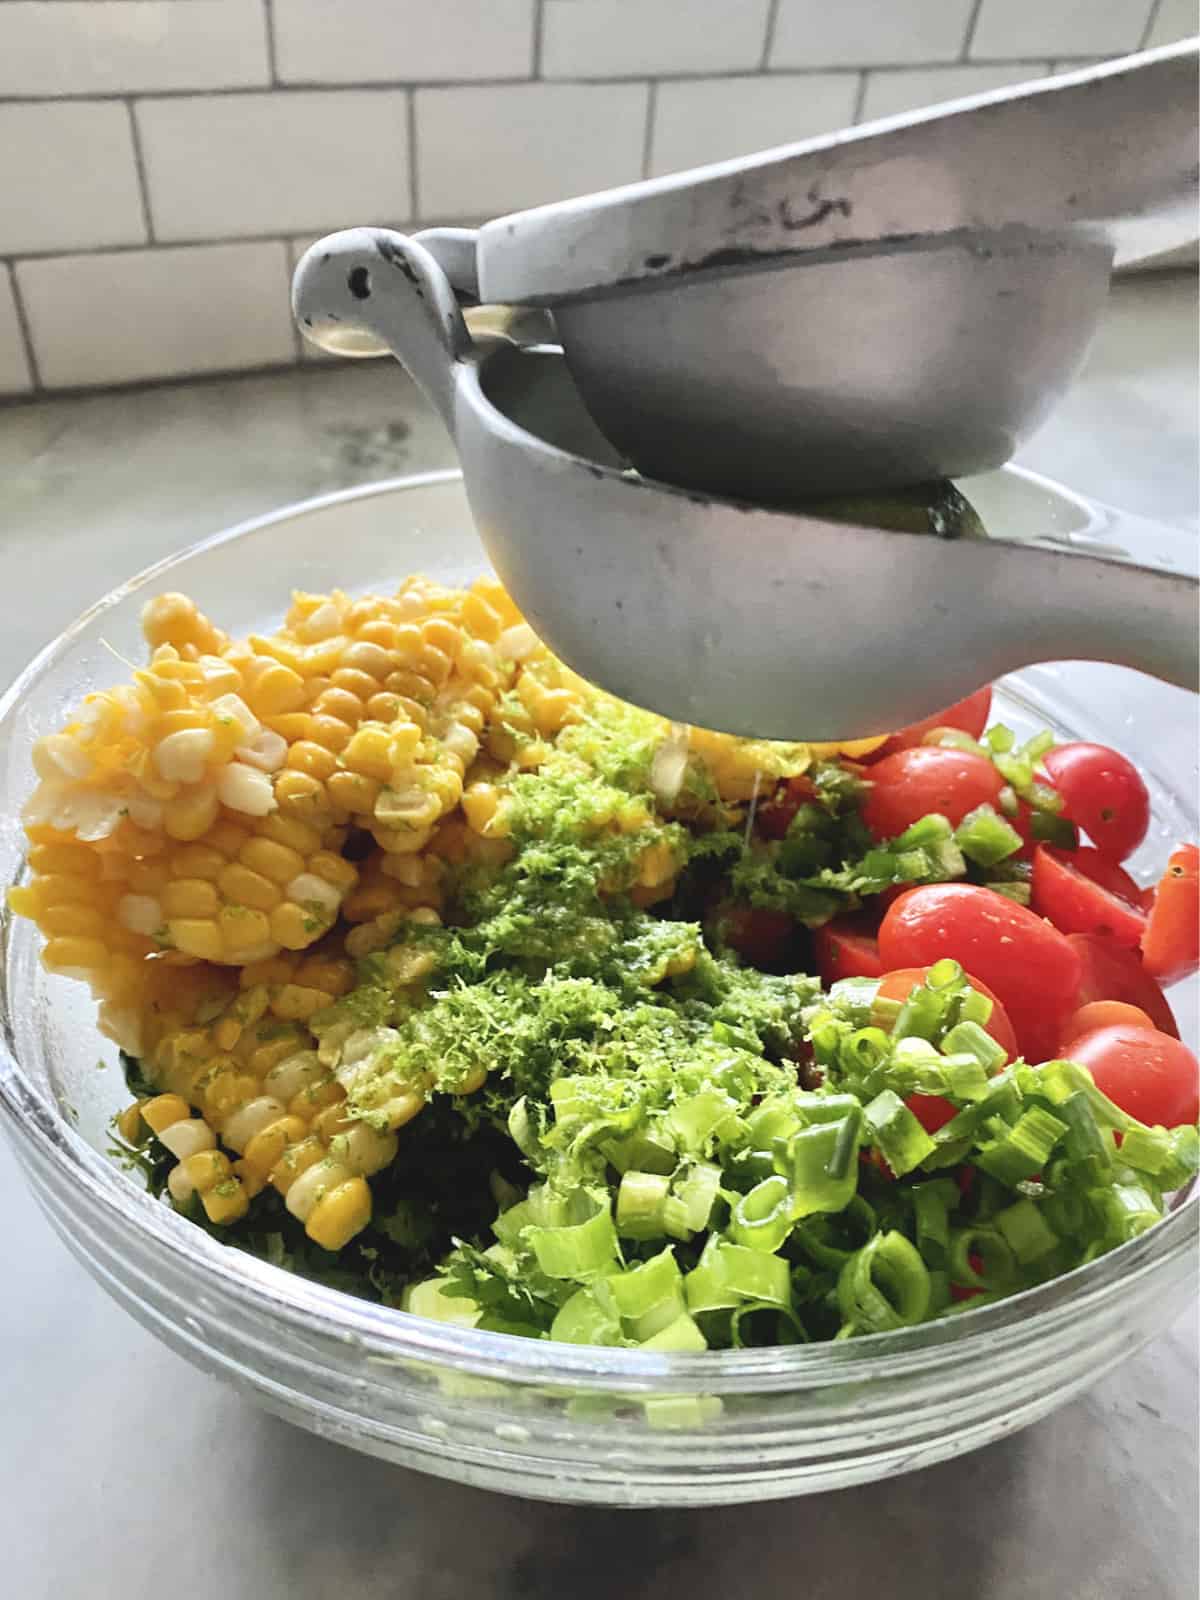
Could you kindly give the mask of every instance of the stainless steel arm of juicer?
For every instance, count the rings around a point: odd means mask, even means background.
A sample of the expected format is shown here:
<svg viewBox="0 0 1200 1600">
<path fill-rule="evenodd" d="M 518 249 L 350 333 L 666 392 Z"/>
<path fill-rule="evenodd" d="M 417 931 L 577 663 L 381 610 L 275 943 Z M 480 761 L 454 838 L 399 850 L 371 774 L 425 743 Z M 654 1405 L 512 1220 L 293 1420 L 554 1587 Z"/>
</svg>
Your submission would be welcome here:
<svg viewBox="0 0 1200 1600">
<path fill-rule="evenodd" d="M 436 405 L 456 441 L 471 506 L 490 560 L 537 631 L 575 670 L 614 693 L 682 721 L 768 738 L 853 738 L 900 727 L 1018 666 L 1037 661 L 1082 658 L 1122 663 L 1193 689 L 1197 678 L 1197 579 L 1181 572 L 1051 545 L 984 540 L 955 541 L 849 526 L 799 514 L 768 511 L 662 485 L 625 471 L 578 401 L 558 353 L 472 342 L 451 286 L 432 255 L 414 240 L 384 230 L 355 229 L 321 240 L 298 263 L 293 286 L 293 309 L 307 336 L 331 351 L 396 355 Z"/>
</svg>

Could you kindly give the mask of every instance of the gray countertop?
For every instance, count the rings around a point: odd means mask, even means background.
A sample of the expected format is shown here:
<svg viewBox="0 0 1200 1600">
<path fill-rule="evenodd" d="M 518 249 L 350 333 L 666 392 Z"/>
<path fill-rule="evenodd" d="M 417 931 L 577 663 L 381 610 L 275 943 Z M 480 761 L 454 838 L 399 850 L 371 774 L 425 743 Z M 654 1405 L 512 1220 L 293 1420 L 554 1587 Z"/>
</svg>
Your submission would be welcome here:
<svg viewBox="0 0 1200 1600">
<path fill-rule="evenodd" d="M 0 1361 L 5 1409 L 0 1434 L 0 1591 L 16 1600 L 81 1600 L 168 1595 L 174 1600 L 256 1597 L 457 1600 L 471 1594 L 515 1600 L 753 1593 L 844 1600 L 877 1592 L 926 1600 L 961 1584 L 981 1600 L 1060 1596 L 1076 1600 L 1187 1600 L 1196 1594 L 1197 1335 L 1194 1315 L 1049 1420 L 970 1457 L 879 1485 L 751 1508 L 693 1513 L 580 1511 L 517 1501 L 419 1477 L 288 1428 L 168 1352 L 108 1300 L 47 1229 L 4 1147 L 0 1152 Z M 294 373 L 33 404 L 0 411 L 0 591 L 10 596 L 0 643 L 0 683 L 96 596 L 136 569 L 210 532 L 281 503 L 359 482 L 453 464 L 453 453 L 438 423 L 394 366 L 311 364 Z M 1079 385 L 1020 460 L 1090 494 L 1146 515 L 1197 527 L 1196 281 L 1186 275 L 1121 284 Z"/>
</svg>

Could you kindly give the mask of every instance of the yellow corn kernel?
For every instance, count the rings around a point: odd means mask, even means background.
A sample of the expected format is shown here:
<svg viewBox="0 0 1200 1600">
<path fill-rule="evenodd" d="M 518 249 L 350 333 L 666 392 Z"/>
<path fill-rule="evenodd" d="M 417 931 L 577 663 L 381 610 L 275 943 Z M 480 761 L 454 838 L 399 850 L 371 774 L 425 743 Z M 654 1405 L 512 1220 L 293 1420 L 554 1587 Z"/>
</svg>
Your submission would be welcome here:
<svg viewBox="0 0 1200 1600">
<path fill-rule="evenodd" d="M 84 976 L 101 971 L 107 966 L 109 958 L 107 947 L 100 939 L 83 937 L 51 938 L 42 949 L 42 964 L 48 972 L 69 976 L 78 974 Z"/>
<path fill-rule="evenodd" d="M 284 816 L 321 825 L 328 814 L 330 799 L 323 781 L 307 772 L 286 768 L 274 778 L 274 793 L 277 804 Z"/>
<path fill-rule="evenodd" d="M 237 1177 L 231 1176 L 201 1194 L 201 1202 L 210 1222 L 219 1226 L 231 1224 L 245 1216 L 249 1209 L 250 1198 L 244 1185 Z"/>
<path fill-rule="evenodd" d="M 306 948 L 323 931 L 326 924 L 303 908 L 291 902 L 283 902 L 270 913 L 270 938 L 287 950 L 300 950 Z"/>
<path fill-rule="evenodd" d="M 315 1116 L 328 1107 L 343 1104 L 346 1098 L 346 1092 L 340 1083 L 331 1075 L 322 1080 L 305 1086 L 292 1097 L 287 1108 L 290 1113 L 300 1117 L 310 1124 Z"/>
<path fill-rule="evenodd" d="M 226 1053 L 233 1050 L 239 1041 L 243 1030 L 243 1025 L 235 1016 L 225 1016 L 217 1021 L 213 1028 L 213 1034 L 214 1042 L 221 1051 Z"/>
<path fill-rule="evenodd" d="M 302 675 L 289 665 L 272 660 L 259 660 L 247 676 L 243 697 L 254 713 L 261 718 L 289 713 L 303 704 L 307 692 Z"/>
<path fill-rule="evenodd" d="M 493 644 L 505 627 L 500 614 L 483 595 L 477 592 L 469 592 L 463 604 L 462 613 L 463 623 L 473 634 Z"/>
<path fill-rule="evenodd" d="M 226 857 L 208 843 L 187 845 L 171 853 L 170 868 L 175 877 L 200 879 L 215 881 L 226 863 Z M 149 884 L 133 883 L 138 892 L 155 893 L 159 890 Z"/>
<path fill-rule="evenodd" d="M 425 1106 L 425 1095 L 417 1091 L 411 1091 L 390 1099 L 380 1108 L 386 1120 L 388 1128 L 393 1131 L 403 1126 L 413 1119 Z"/>
<path fill-rule="evenodd" d="M 171 838 L 182 841 L 197 840 L 207 833 L 218 818 L 219 804 L 215 787 L 205 786 L 186 790 L 164 805 L 162 824 L 163 831 Z"/>
<path fill-rule="evenodd" d="M 464 618 L 470 598 L 478 597 L 486 601 L 496 612 L 504 629 L 525 620 L 499 579 L 491 576 L 485 576 L 476 580 L 472 586 L 468 600 L 464 605 Z"/>
<path fill-rule="evenodd" d="M 268 913 L 283 900 L 283 892 L 276 883 L 240 863 L 231 863 L 220 874 L 217 885 L 227 902 L 248 907 L 261 912 Z"/>
<path fill-rule="evenodd" d="M 347 891 L 357 883 L 359 875 L 356 866 L 330 851 L 321 850 L 312 855 L 308 863 L 308 871 L 312 873 L 338 890 Z"/>
<path fill-rule="evenodd" d="M 154 1097 L 142 1103 L 139 1109 L 141 1117 L 156 1135 L 178 1122 L 191 1116 L 191 1110 L 186 1101 L 177 1094 L 162 1094 Z"/>
<path fill-rule="evenodd" d="M 302 772 L 321 781 L 327 780 L 337 768 L 337 758 L 320 745 L 308 740 L 303 740 L 291 746 L 288 753 L 287 765 L 289 769 Z"/>
<path fill-rule="evenodd" d="M 110 926 L 108 919 L 99 909 L 78 904 L 64 904 L 47 908 L 37 915 L 38 926 L 45 935 L 61 937 L 69 936 L 102 937 Z M 19 904 L 13 904 L 13 910 L 19 910 Z"/>
<path fill-rule="evenodd" d="M 288 846 L 267 838 L 257 837 L 249 840 L 239 852 L 239 860 L 247 867 L 281 885 L 287 883 L 305 868 L 304 857 Z"/>
<path fill-rule="evenodd" d="M 295 979 L 297 983 L 321 991 L 328 997 L 338 997 L 349 992 L 354 983 L 354 970 L 351 962 L 336 957 L 319 955 L 306 958 L 296 970 Z"/>
<path fill-rule="evenodd" d="M 215 884 L 202 879 L 182 878 L 168 883 L 161 896 L 161 904 L 167 918 L 195 918 L 208 919 L 216 916 L 220 906 L 220 901 Z"/>
<path fill-rule="evenodd" d="M 311 719 L 311 725 L 308 738 L 328 751 L 335 753 L 340 752 L 349 742 L 354 730 L 344 722 L 335 717 L 325 714 L 314 714 Z"/>
<path fill-rule="evenodd" d="M 266 1187 L 266 1179 L 248 1165 L 243 1158 L 232 1163 L 232 1170 L 242 1185 L 248 1200 L 252 1200 Z"/>
<path fill-rule="evenodd" d="M 207 1121 L 218 1131 L 228 1116 L 240 1106 L 257 1094 L 259 1087 L 259 1080 L 252 1075 L 236 1071 L 232 1058 L 228 1058 L 228 1069 L 222 1067 L 205 1087 L 203 1102 L 203 1113 Z"/>
<path fill-rule="evenodd" d="M 167 930 L 170 943 L 178 950 L 203 960 L 219 962 L 224 959 L 224 948 L 221 932 L 215 920 L 183 918 L 168 920 Z"/>
<path fill-rule="evenodd" d="M 292 1183 L 314 1164 L 325 1159 L 326 1151 L 319 1139 L 310 1136 L 288 1145 L 271 1171 L 269 1181 L 285 1197 Z M 302 1119 L 294 1118 L 297 1123 Z"/>
<path fill-rule="evenodd" d="M 250 1140 L 243 1153 L 242 1161 L 246 1169 L 259 1175 L 264 1181 L 268 1180 L 289 1146 L 293 1146 L 306 1137 L 307 1127 L 300 1118 L 286 1114 L 263 1129 Z"/>
<path fill-rule="evenodd" d="M 311 1132 L 318 1137 L 327 1145 L 337 1136 L 346 1133 L 350 1128 L 364 1125 L 351 1122 L 346 1116 L 344 1101 L 329 1104 L 314 1115 L 310 1124 Z"/>
<path fill-rule="evenodd" d="M 387 854 L 396 856 L 417 853 L 425 848 L 432 834 L 432 826 L 384 827 L 377 825 L 371 831 L 381 849 Z"/>
<path fill-rule="evenodd" d="M 372 816 L 382 782 L 355 771 L 341 771 L 333 774 L 326 784 L 329 799 L 346 814 L 361 816 Z"/>
<path fill-rule="evenodd" d="M 286 984 L 272 996 L 270 1007 L 272 1014 L 283 1020 L 302 1021 L 328 1006 L 331 998 L 322 990 L 295 984 Z"/>
<path fill-rule="evenodd" d="M 218 923 L 226 959 L 256 959 L 269 953 L 277 943 L 272 939 L 270 922 L 265 912 L 240 905 L 225 905 L 220 911 Z"/>
<path fill-rule="evenodd" d="M 369 1186 L 362 1177 L 353 1177 L 322 1196 L 311 1211 L 305 1225 L 305 1231 L 320 1247 L 332 1251 L 338 1251 L 367 1226 L 371 1219 L 372 1207 Z"/>
<path fill-rule="evenodd" d="M 284 845 L 295 851 L 306 860 L 320 847 L 320 832 L 309 825 L 294 818 L 281 818 L 275 814 L 262 819 L 256 830 L 257 835 Z"/>
<path fill-rule="evenodd" d="M 180 1163 L 177 1169 L 187 1181 L 187 1186 L 203 1195 L 231 1176 L 231 1167 L 227 1156 L 219 1150 L 209 1149 L 193 1154 Z"/>
<path fill-rule="evenodd" d="M 341 754 L 346 767 L 367 778 L 383 783 L 389 780 L 392 773 L 391 740 L 388 729 L 381 724 L 372 722 L 361 724 Z"/>
</svg>

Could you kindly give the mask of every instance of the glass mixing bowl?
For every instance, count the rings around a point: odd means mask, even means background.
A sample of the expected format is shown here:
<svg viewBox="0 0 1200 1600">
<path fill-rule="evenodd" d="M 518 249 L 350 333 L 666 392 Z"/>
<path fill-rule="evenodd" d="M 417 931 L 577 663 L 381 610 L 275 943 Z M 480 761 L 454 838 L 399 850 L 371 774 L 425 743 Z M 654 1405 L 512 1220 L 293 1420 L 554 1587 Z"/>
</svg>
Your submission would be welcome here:
<svg viewBox="0 0 1200 1600">
<path fill-rule="evenodd" d="M 536 1342 L 431 1322 L 347 1297 L 223 1246 L 147 1195 L 105 1156 L 108 1118 L 126 1099 L 113 1048 L 100 1038 L 81 987 L 42 972 L 34 929 L 5 915 L 0 922 L 0 1116 L 37 1200 L 68 1247 L 122 1305 L 178 1352 L 290 1420 L 355 1448 L 463 1482 L 546 1499 L 628 1505 L 696 1505 L 765 1499 L 873 1480 L 958 1455 L 1026 1425 L 1069 1399 L 1170 1323 L 1197 1281 L 1197 1201 L 1183 1197 L 1161 1226 L 1087 1267 L 999 1304 L 910 1330 L 834 1344 L 674 1356 Z M 150 569 L 101 600 L 27 668 L 0 704 L 0 874 L 6 887 L 24 874 L 19 809 L 31 785 L 30 746 L 90 690 L 110 685 L 142 650 L 138 612 L 149 594 L 179 588 L 238 633 L 279 618 L 290 588 L 383 588 L 415 569 L 466 581 L 485 565 L 457 473 L 441 473 L 332 496 L 258 519 Z M 1154 827 L 1134 866 L 1147 881 L 1178 839 L 1197 835 L 1192 697 L 1121 669 L 1071 664 L 1028 670 L 1002 685 L 998 714 L 1022 731 L 1041 726 L 1118 745 L 1140 763 L 1154 794 Z M 992 528 L 1152 542 L 1159 553 L 1191 560 L 1185 536 L 1124 519 L 1011 468 L 966 487 Z M 1182 994 L 1180 1025 L 1195 1042 L 1195 995 Z"/>
</svg>

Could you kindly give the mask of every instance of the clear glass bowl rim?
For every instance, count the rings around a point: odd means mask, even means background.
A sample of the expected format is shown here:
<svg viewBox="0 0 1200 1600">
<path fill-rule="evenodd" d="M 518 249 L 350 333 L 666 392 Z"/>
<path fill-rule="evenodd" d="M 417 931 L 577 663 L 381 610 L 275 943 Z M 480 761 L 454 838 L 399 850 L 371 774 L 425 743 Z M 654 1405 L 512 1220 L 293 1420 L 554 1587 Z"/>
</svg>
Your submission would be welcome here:
<svg viewBox="0 0 1200 1600">
<path fill-rule="evenodd" d="M 1173 1211 L 1149 1232 L 1086 1266 L 982 1309 L 964 1311 L 918 1327 L 843 1342 L 676 1355 L 555 1343 L 455 1327 L 364 1301 L 307 1280 L 217 1241 L 140 1190 L 80 1137 L 22 1071 L 7 1026 L 0 1040 L 0 1114 L 22 1165 L 48 1168 L 83 1191 L 92 1206 L 132 1233 L 152 1252 L 169 1254 L 238 1303 L 304 1335 L 355 1339 L 368 1357 L 383 1363 L 431 1363 L 475 1377 L 540 1387 L 556 1382 L 582 1390 L 692 1394 L 707 1387 L 725 1394 L 757 1395 L 884 1380 L 968 1359 L 994 1335 L 1046 1336 L 1162 1267 L 1194 1252 L 1200 1236 L 1200 1198 L 1194 1182 L 1176 1201 Z M 95 603 L 26 666 L 0 699 L 0 742 L 40 677 L 68 651 L 79 632 L 99 614 L 200 554 L 295 517 L 359 498 L 462 481 L 460 471 L 449 470 L 405 476 L 306 500 L 242 522 L 144 569 Z M 0 913 L 0 973 L 11 920 L 7 910 Z M 1011 467 L 1004 470 L 1038 482 L 1048 481 Z"/>
</svg>

